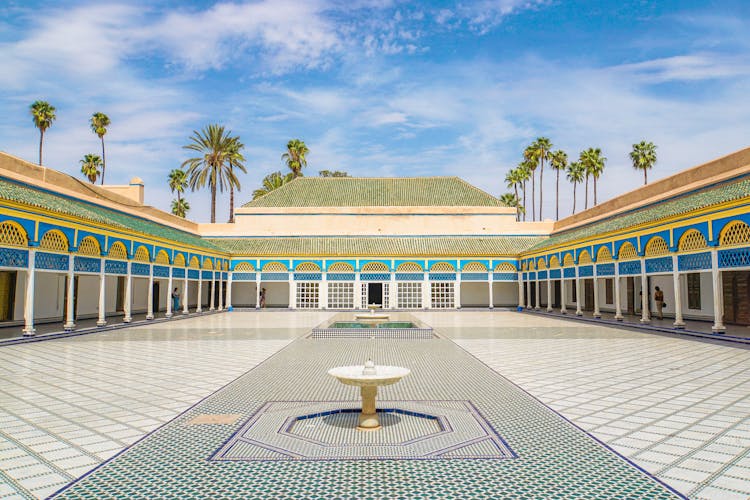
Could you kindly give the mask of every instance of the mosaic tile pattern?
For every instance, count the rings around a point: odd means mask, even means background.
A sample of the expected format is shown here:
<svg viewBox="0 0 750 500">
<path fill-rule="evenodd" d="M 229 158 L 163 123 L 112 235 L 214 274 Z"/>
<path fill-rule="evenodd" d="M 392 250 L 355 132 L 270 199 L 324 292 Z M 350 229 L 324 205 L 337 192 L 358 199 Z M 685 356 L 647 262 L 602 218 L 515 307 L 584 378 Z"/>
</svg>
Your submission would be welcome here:
<svg viewBox="0 0 750 500">
<path fill-rule="evenodd" d="M 0 347 L 0 499 L 43 498 L 91 469 L 209 394 L 275 353 L 329 315 L 318 313 L 285 314 L 262 312 L 214 315 L 63 339 Z M 262 325 L 279 323 L 279 318 L 285 320 L 285 328 L 269 328 Z"/>
<path fill-rule="evenodd" d="M 63 491 L 58 498 L 126 497 L 153 498 L 179 494 L 181 498 L 361 498 L 365 484 L 371 498 L 571 498 L 575 497 L 675 499 L 678 495 L 556 414 L 448 340 L 421 341 L 300 339 L 123 453 Z M 398 384 L 382 388 L 382 400 L 469 400 L 520 457 L 513 460 L 380 460 L 368 462 L 344 460 L 318 461 L 211 461 L 207 460 L 241 425 L 183 425 L 198 414 L 238 413 L 251 417 L 268 401 L 285 400 L 358 401 L 356 392 L 327 376 L 328 367 L 347 364 L 369 357 L 383 364 L 409 366 L 413 373 Z"/>
<path fill-rule="evenodd" d="M 563 323 L 555 319 L 515 313 L 477 313 L 470 317 L 457 318 L 444 313 L 419 313 L 415 314 L 496 370 L 622 454 L 692 499 L 750 499 L 750 350 L 743 347 L 656 335 L 594 325 Z"/>
</svg>

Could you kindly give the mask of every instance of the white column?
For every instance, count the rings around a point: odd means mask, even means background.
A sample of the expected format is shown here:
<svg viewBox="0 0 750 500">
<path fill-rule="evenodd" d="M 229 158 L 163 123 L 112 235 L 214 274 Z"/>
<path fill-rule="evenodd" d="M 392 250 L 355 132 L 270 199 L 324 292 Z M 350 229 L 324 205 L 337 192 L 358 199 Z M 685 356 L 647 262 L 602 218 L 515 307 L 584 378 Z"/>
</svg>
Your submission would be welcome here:
<svg viewBox="0 0 750 500">
<path fill-rule="evenodd" d="M 456 279 L 454 287 L 454 295 L 455 307 L 460 310 L 461 306 L 461 281 L 460 272 L 456 272 Z"/>
<path fill-rule="evenodd" d="M 215 271 L 211 271 L 211 284 L 210 289 L 209 306 L 209 310 L 211 311 L 215 310 L 215 292 L 216 280 Z"/>
<path fill-rule="evenodd" d="M 564 270 L 562 267 L 560 270 L 560 284 L 561 304 L 561 308 L 560 310 L 561 314 L 567 314 L 566 303 L 566 290 L 565 283 L 566 285 L 564 274 Z"/>
<path fill-rule="evenodd" d="M 74 258 L 73 254 L 69 254 L 69 267 L 67 276 L 68 280 L 67 285 L 66 318 L 64 326 L 64 331 L 71 331 L 75 329 L 74 310 L 75 285 L 74 272 Z"/>
<path fill-rule="evenodd" d="M 24 321 L 23 336 L 31 336 L 35 335 L 34 320 L 35 283 L 35 249 L 29 249 L 28 254 L 28 266 L 26 272 L 26 284 L 24 308 Z"/>
<path fill-rule="evenodd" d="M 523 273 L 518 271 L 517 275 L 518 277 L 517 281 L 518 289 L 518 307 L 520 311 L 525 307 L 524 286 Z"/>
<path fill-rule="evenodd" d="M 362 309 L 362 288 L 360 278 L 360 274 L 358 270 L 355 270 L 354 293 L 354 309 Z"/>
<path fill-rule="evenodd" d="M 147 294 L 147 311 L 146 320 L 154 320 L 153 297 L 153 285 L 154 281 L 153 272 L 153 264 L 149 263 L 149 272 Z"/>
<path fill-rule="evenodd" d="M 387 305 L 383 304 L 384 308 L 387 307 L 391 309 L 395 309 L 397 302 L 397 294 L 396 287 L 397 289 L 396 281 L 395 272 L 392 272 L 390 276 L 389 297 L 389 304 Z"/>
<path fill-rule="evenodd" d="M 539 278 L 538 271 L 535 271 L 535 278 L 534 282 L 535 290 L 535 300 L 534 309 L 539 311 L 540 307 L 540 295 Z"/>
<path fill-rule="evenodd" d="M 218 311 L 222 311 L 224 309 L 223 304 L 223 271 L 219 271 L 218 290 L 218 308 L 217 306 Z"/>
<path fill-rule="evenodd" d="M 527 309 L 531 309 L 533 308 L 533 304 L 531 298 L 531 289 L 532 285 L 530 275 L 530 271 L 527 271 L 526 274 L 527 277 L 526 282 L 526 296 L 527 294 L 526 307 Z"/>
<path fill-rule="evenodd" d="M 493 283 L 494 281 L 492 272 L 488 272 L 488 290 L 489 302 L 488 307 L 491 309 L 495 308 L 494 307 L 494 296 Z"/>
<path fill-rule="evenodd" d="M 577 264 L 575 268 L 576 305 L 576 311 L 575 313 L 578 317 L 583 315 L 581 304 L 582 304 L 581 287 L 581 282 L 579 272 L 579 267 Z"/>
<path fill-rule="evenodd" d="M 130 323 L 132 320 L 132 271 L 131 266 L 132 264 L 129 260 L 126 264 L 127 273 L 126 277 L 125 290 L 125 294 L 123 308 L 124 315 L 123 320 L 124 323 Z"/>
<path fill-rule="evenodd" d="M 619 269 L 619 262 L 614 263 L 615 268 L 614 287 L 615 313 L 615 320 L 619 321 L 623 321 L 621 302 L 620 280 Z"/>
<path fill-rule="evenodd" d="M 326 274 L 322 273 L 321 277 L 319 297 L 319 307 L 322 309 L 328 309 L 328 282 L 326 278 Z"/>
<path fill-rule="evenodd" d="M 197 300 L 196 312 L 201 314 L 202 310 L 202 277 L 203 273 L 202 269 L 199 269 L 198 272 L 199 280 L 198 278 Z"/>
<path fill-rule="evenodd" d="M 295 309 L 296 307 L 296 282 L 292 279 L 291 279 L 287 282 L 289 282 L 289 308 L 291 309 Z"/>
<path fill-rule="evenodd" d="M 642 316 L 640 322 L 643 323 L 650 323 L 649 308 L 649 297 L 648 282 L 646 272 L 645 263 L 645 259 L 642 258 L 640 261 L 641 267 L 641 296 Z"/>
<path fill-rule="evenodd" d="M 431 296 L 431 283 L 429 279 L 429 272 L 424 273 L 424 277 L 422 285 L 422 304 L 424 309 L 432 309 Z"/>
<path fill-rule="evenodd" d="M 100 257 L 100 279 L 99 283 L 98 314 L 97 326 L 106 326 L 106 302 L 105 298 L 106 292 L 105 263 L 105 259 Z"/>
<path fill-rule="evenodd" d="M 550 276 L 550 271 L 548 268 L 547 273 L 547 306 L 546 308 L 547 312 L 552 312 L 553 309 L 552 304 L 553 300 L 552 299 L 552 292 Z"/>
<path fill-rule="evenodd" d="M 173 290 L 173 279 L 172 275 L 173 269 L 171 266 L 167 266 L 169 275 L 168 280 L 168 289 L 167 300 L 166 317 L 170 319 L 173 315 L 173 300 L 172 296 Z"/>
<path fill-rule="evenodd" d="M 233 311 L 232 300 L 233 277 L 233 272 L 229 271 L 228 273 L 226 299 L 227 304 L 226 305 L 227 311 Z"/>
<path fill-rule="evenodd" d="M 685 325 L 682 312 L 681 287 L 681 283 L 680 274 L 678 268 L 678 255 L 674 253 L 672 257 L 673 269 L 673 280 L 674 296 L 675 318 L 673 325 L 675 328 L 684 329 Z"/>
<path fill-rule="evenodd" d="M 718 266 L 718 249 L 711 249 L 712 263 L 713 302 L 714 314 L 714 325 L 712 326 L 712 330 L 717 333 L 723 333 L 727 330 L 723 322 L 723 285 L 722 274 Z"/>
<path fill-rule="evenodd" d="M 593 270 L 593 281 L 594 303 L 594 309 L 593 316 L 596 318 L 601 318 L 601 315 L 599 307 L 599 287 L 597 266 L 596 263 L 592 264 Z"/>
<path fill-rule="evenodd" d="M 189 284 L 188 271 L 190 271 L 186 268 L 184 269 L 183 292 L 182 296 L 183 300 L 183 305 L 182 314 L 189 314 Z"/>
</svg>

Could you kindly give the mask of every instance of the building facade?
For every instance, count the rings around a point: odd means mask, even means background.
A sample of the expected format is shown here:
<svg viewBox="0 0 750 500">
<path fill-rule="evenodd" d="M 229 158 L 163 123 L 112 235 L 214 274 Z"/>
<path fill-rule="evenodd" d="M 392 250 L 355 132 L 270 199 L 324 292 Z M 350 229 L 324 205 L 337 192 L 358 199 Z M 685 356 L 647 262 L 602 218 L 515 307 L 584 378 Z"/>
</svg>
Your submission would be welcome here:
<svg viewBox="0 0 750 500">
<path fill-rule="evenodd" d="M 643 187 L 558 222 L 517 222 L 514 209 L 503 206 L 496 198 L 454 177 L 392 178 L 301 178 L 237 209 L 234 224 L 197 224 L 143 205 L 143 184 L 135 178 L 129 186 L 94 186 L 48 168 L 36 166 L 5 154 L 0 155 L 0 323 L 21 327 L 26 335 L 34 335 L 36 323 L 60 322 L 71 331 L 82 318 L 97 318 L 97 325 L 131 320 L 136 313 L 148 318 L 237 307 L 259 308 L 261 290 L 265 289 L 266 306 L 308 309 L 358 309 L 374 303 L 386 308 L 411 309 L 477 307 L 531 307 L 580 314 L 638 314 L 645 323 L 651 319 L 654 287 L 659 286 L 665 293 L 664 313 L 680 328 L 686 319 L 712 320 L 715 331 L 723 331 L 725 323 L 750 324 L 750 148 Z M 172 310 L 171 292 L 176 288 L 180 298 L 179 311 Z"/>
</svg>

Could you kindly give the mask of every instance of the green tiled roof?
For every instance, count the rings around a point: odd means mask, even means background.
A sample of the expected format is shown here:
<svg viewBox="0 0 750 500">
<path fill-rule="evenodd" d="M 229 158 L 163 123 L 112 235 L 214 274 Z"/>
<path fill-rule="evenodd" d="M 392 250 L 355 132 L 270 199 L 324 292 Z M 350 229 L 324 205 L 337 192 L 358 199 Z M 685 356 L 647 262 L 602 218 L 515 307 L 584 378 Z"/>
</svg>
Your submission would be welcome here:
<svg viewBox="0 0 750 500">
<path fill-rule="evenodd" d="M 262 256 L 431 256 L 516 256 L 540 241 L 544 237 L 505 237 L 501 236 L 481 237 L 468 236 L 464 237 L 450 237 L 430 236 L 428 237 L 296 237 L 208 239 L 213 243 L 227 251 L 239 255 Z"/>
<path fill-rule="evenodd" d="M 333 178 L 301 177 L 243 206 L 247 207 L 337 207 L 382 206 L 469 206 L 500 207 L 504 206 L 498 199 L 456 177 L 382 178 L 367 178 L 345 177 Z"/>
<path fill-rule="evenodd" d="M 530 250 L 534 251 L 548 248 L 579 239 L 584 238 L 591 238 L 598 235 L 668 218 L 722 203 L 743 198 L 750 196 L 750 178 L 710 187 L 701 191 L 658 202 L 649 206 L 586 225 L 581 227 L 553 234 L 551 237 L 533 246 Z"/>
<path fill-rule="evenodd" d="M 80 218 L 89 221 L 103 224 L 116 228 L 166 239 L 176 242 L 216 251 L 218 248 L 197 235 L 148 220 L 128 215 L 114 210 L 23 186 L 15 183 L 0 179 L 0 198 Z"/>
</svg>

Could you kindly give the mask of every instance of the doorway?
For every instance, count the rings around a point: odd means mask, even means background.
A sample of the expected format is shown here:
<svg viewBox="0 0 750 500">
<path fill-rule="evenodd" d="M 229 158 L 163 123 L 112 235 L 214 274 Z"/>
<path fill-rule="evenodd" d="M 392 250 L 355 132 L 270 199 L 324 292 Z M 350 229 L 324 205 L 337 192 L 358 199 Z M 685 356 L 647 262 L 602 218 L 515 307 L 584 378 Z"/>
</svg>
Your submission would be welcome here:
<svg viewBox="0 0 750 500">
<path fill-rule="evenodd" d="M 0 321 L 9 321 L 13 319 L 15 304 L 15 299 L 17 275 L 17 271 L 2 271 L 0 274 Z"/>
<path fill-rule="evenodd" d="M 561 284 L 560 280 L 553 281 L 553 295 L 554 299 L 552 301 L 552 308 L 561 308 Z"/>
<path fill-rule="evenodd" d="M 368 283 L 367 290 L 367 300 L 368 304 L 376 304 L 382 306 L 383 304 L 383 287 L 382 283 Z"/>
<path fill-rule="evenodd" d="M 584 279 L 584 303 L 582 309 L 586 311 L 594 311 L 594 286 L 593 279 Z"/>
<path fill-rule="evenodd" d="M 628 315 L 635 315 L 635 279 L 632 277 L 627 277 L 626 280 L 627 307 L 626 311 Z"/>
<path fill-rule="evenodd" d="M 152 304 L 153 312 L 155 313 L 159 312 L 160 296 L 159 297 L 160 290 L 160 286 L 159 282 L 155 281 L 153 283 L 153 291 Z"/>
<path fill-rule="evenodd" d="M 725 271 L 722 273 L 723 289 L 724 315 L 724 321 L 729 324 L 746 325 L 750 325 L 750 272 Z"/>
</svg>

